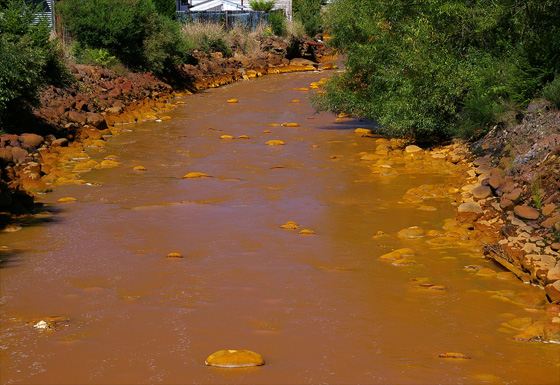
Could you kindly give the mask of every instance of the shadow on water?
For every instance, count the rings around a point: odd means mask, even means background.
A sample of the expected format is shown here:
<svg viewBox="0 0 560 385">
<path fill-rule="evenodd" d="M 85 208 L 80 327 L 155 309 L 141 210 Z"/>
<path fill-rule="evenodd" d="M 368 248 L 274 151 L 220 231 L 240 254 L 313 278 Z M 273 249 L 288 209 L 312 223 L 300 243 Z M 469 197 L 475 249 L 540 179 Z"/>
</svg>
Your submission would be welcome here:
<svg viewBox="0 0 560 385">
<path fill-rule="evenodd" d="M 22 250 L 12 249 L 5 246 L 1 246 L 0 249 L 0 269 L 8 268 L 17 266 L 21 263 L 22 259 L 21 255 L 23 252 Z"/>
<path fill-rule="evenodd" d="M 380 128 L 379 124 L 373 121 L 365 119 L 352 118 L 350 119 L 345 119 L 338 122 L 334 122 L 331 124 L 319 127 L 319 129 L 328 130 L 353 130 L 359 127 L 371 129 L 376 130 Z"/>
</svg>

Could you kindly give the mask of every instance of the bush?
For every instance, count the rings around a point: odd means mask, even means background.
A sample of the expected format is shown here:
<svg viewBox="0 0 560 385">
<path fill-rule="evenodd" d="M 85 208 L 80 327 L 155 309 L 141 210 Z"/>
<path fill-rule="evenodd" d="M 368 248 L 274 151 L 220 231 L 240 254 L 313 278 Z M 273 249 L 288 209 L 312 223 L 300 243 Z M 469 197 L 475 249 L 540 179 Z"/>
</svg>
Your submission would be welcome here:
<svg viewBox="0 0 560 385">
<path fill-rule="evenodd" d="M 157 13 L 154 4 L 151 0 L 63 0 L 60 9 L 66 26 L 71 35 L 78 40 L 83 47 L 94 49 L 102 49 L 132 68 L 149 70 L 160 76 L 170 74 L 172 66 L 179 64 L 188 60 L 187 49 L 188 45 L 180 31 L 179 23 Z"/>
<path fill-rule="evenodd" d="M 252 10 L 257 11 L 262 11 L 267 13 L 271 11 L 274 8 L 275 2 L 274 0 L 249 0 L 249 4 Z"/>
<path fill-rule="evenodd" d="M 309 36 L 314 36 L 322 31 L 322 15 L 321 17 L 322 0 L 293 0 L 293 11 L 294 19 L 297 20 L 303 24 L 305 31 Z M 349 6 L 353 6 L 350 3 Z"/>
<path fill-rule="evenodd" d="M 175 0 L 153 0 L 153 2 L 157 11 L 160 15 L 165 16 L 171 19 L 175 19 L 176 17 L 176 4 Z"/>
<path fill-rule="evenodd" d="M 104 48 L 125 63 L 134 67 L 139 67 L 143 65 L 143 45 L 151 30 L 151 19 L 155 11 L 153 3 L 149 0 L 64 0 L 59 8 L 68 32 L 84 46 L 92 48 Z"/>
<path fill-rule="evenodd" d="M 35 9 L 18 0 L 6 0 L 0 9 L 0 124 L 8 124 L 11 117 L 16 117 L 38 103 L 38 92 L 43 85 L 50 84 L 61 85 L 70 80 L 70 76 L 63 62 L 60 48 L 56 42 L 49 39 L 50 30 L 45 22 L 34 23 Z"/>
<path fill-rule="evenodd" d="M 154 15 L 153 30 L 144 42 L 144 53 L 147 67 L 156 74 L 162 76 L 172 76 L 176 66 L 189 61 L 189 52 L 193 49 L 183 37 L 180 24 L 165 17 L 160 15 Z"/>
<path fill-rule="evenodd" d="M 390 135 L 414 136 L 420 140 L 437 140 L 455 135 L 470 137 L 483 134 L 486 127 L 497 122 L 500 114 L 507 108 L 524 105 L 539 88 L 542 81 L 558 68 L 560 10 L 555 0 L 472 2 L 468 4 L 449 0 L 432 0 L 412 3 L 406 0 L 388 2 L 373 0 L 338 0 L 327 7 L 326 26 L 334 34 L 333 45 L 348 53 L 347 71 L 328 86 L 326 95 L 316 102 L 320 108 L 347 112 L 377 120 Z M 537 49 L 540 43 L 544 51 Z"/>
<path fill-rule="evenodd" d="M 119 60 L 114 56 L 109 53 L 106 49 L 102 48 L 84 48 L 78 43 L 72 45 L 71 50 L 72 54 L 77 62 L 83 64 L 94 65 L 109 68 L 116 66 L 120 64 Z"/>
<path fill-rule="evenodd" d="M 283 10 L 277 10 L 269 13 L 268 18 L 269 24 L 275 36 L 285 36 L 287 32 L 287 21 Z"/>
<path fill-rule="evenodd" d="M 556 76 L 554 80 L 546 85 L 543 89 L 543 95 L 546 99 L 550 101 L 558 108 L 560 108 L 560 76 Z"/>
<path fill-rule="evenodd" d="M 184 25 L 182 29 L 184 37 L 187 42 L 188 46 L 208 53 L 215 52 L 222 52 L 226 56 L 232 56 L 232 50 L 228 41 L 228 34 L 222 25 L 208 22 L 192 22 Z"/>
</svg>

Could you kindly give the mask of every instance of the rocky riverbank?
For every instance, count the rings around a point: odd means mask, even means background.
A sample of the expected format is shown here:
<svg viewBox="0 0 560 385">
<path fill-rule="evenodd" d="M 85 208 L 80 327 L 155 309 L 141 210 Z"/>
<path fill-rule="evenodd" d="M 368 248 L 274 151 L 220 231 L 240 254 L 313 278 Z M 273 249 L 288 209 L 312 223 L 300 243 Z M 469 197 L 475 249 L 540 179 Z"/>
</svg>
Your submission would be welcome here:
<svg viewBox="0 0 560 385">
<path fill-rule="evenodd" d="M 226 58 L 219 52 L 213 53 L 193 52 L 197 65 L 184 65 L 177 69 L 181 88 L 173 87 L 148 73 L 118 73 L 106 68 L 82 65 L 71 65 L 70 69 L 75 80 L 73 84 L 64 88 L 49 87 L 42 92 L 39 107 L 35 110 L 33 123 L 20 128 L 21 134 L 4 134 L 0 136 L 0 208 L 4 225 L 14 216 L 28 212 L 34 208 L 34 195 L 47 192 L 55 186 L 72 183 L 84 183 L 79 174 L 95 168 L 108 168 L 116 166 L 116 160 L 108 158 L 99 163 L 92 161 L 87 153 L 88 148 L 102 148 L 108 138 L 119 133 L 123 125 L 144 121 L 158 121 L 170 119 L 164 114 L 183 101 L 174 100 L 177 96 L 268 74 L 329 69 L 333 67 L 331 52 L 322 44 L 315 41 L 301 41 L 294 47 L 294 43 L 275 37 L 270 37 L 263 40 L 257 54 L 250 56 L 235 53 L 232 57 Z"/>
</svg>

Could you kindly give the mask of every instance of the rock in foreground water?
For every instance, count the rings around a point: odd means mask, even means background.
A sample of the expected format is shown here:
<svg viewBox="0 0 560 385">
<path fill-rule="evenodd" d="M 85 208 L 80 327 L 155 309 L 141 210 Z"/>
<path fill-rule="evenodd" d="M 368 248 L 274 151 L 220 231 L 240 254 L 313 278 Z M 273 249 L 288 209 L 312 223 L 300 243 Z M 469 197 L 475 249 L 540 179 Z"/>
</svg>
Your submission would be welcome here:
<svg viewBox="0 0 560 385">
<path fill-rule="evenodd" d="M 228 349 L 226 350 L 220 350 L 209 355 L 205 361 L 205 365 L 226 368 L 237 368 L 261 366 L 265 364 L 263 357 L 258 353 L 248 350 L 234 350 Z"/>
</svg>

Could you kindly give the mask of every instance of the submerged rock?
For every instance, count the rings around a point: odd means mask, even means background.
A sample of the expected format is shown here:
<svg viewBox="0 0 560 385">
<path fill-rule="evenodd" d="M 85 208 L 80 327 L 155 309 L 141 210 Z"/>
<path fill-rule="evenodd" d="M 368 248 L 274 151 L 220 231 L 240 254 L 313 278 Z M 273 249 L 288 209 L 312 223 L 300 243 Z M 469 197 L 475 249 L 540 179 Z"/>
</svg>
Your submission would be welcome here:
<svg viewBox="0 0 560 385">
<path fill-rule="evenodd" d="M 437 356 L 440 358 L 451 359 L 471 359 L 471 357 L 463 353 L 457 352 L 447 352 L 445 353 L 441 353 Z"/>
<path fill-rule="evenodd" d="M 189 179 L 202 178 L 209 177 L 209 175 L 205 173 L 201 172 L 189 172 L 182 177 L 184 179 Z"/>
<path fill-rule="evenodd" d="M 265 364 L 263 357 L 258 353 L 248 350 L 237 350 L 230 349 L 226 350 L 220 350 L 208 356 L 204 363 L 209 366 L 227 368 L 237 368 L 261 366 Z"/>
<path fill-rule="evenodd" d="M 279 226 L 282 227 L 280 228 L 291 230 L 295 230 L 299 228 L 300 227 L 300 225 L 293 221 L 289 221 Z"/>
<path fill-rule="evenodd" d="M 271 146 L 278 146 L 285 145 L 285 142 L 283 140 L 279 140 L 273 139 L 275 140 L 270 140 L 265 143 L 266 145 Z"/>
</svg>

